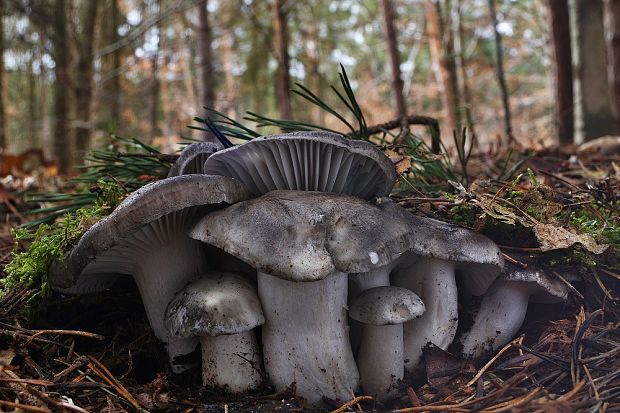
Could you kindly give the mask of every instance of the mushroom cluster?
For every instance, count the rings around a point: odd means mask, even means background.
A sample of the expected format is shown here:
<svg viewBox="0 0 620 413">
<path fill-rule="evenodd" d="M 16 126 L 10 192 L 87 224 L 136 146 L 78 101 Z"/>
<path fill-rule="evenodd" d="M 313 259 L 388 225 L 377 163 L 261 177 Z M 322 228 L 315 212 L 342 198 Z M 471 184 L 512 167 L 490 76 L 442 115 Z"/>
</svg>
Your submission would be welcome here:
<svg viewBox="0 0 620 413">
<path fill-rule="evenodd" d="M 113 213 L 88 230 L 67 256 L 51 265 L 49 278 L 53 288 L 64 293 L 81 294 L 108 289 L 120 275 L 131 275 L 136 282 L 154 334 L 165 343 L 174 372 L 190 367 L 180 360 L 200 344 L 202 351 L 202 373 L 205 386 L 221 387 L 231 392 L 246 392 L 266 381 L 280 391 L 292 387 L 311 404 L 319 404 L 324 397 L 345 401 L 360 389 L 385 401 L 394 395 L 405 369 L 413 373 L 420 364 L 422 351 L 430 342 L 445 350 L 454 339 L 458 321 L 456 277 L 474 295 L 483 295 L 503 268 L 501 252 L 490 240 L 474 232 L 438 221 L 414 216 L 386 198 L 398 176 L 390 160 L 374 145 L 325 132 L 305 132 L 257 138 L 245 144 L 222 150 L 209 144 L 188 145 L 167 178 L 132 193 Z"/>
</svg>

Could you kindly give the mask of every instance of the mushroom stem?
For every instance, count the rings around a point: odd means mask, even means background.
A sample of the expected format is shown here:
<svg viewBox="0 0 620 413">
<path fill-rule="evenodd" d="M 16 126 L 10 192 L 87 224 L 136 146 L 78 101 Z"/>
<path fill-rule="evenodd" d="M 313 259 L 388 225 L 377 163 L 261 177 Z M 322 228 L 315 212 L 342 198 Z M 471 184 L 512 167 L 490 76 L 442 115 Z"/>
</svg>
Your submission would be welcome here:
<svg viewBox="0 0 620 413">
<path fill-rule="evenodd" d="M 203 384 L 207 387 L 217 387 L 224 388 L 231 393 L 243 393 L 257 388 L 262 383 L 261 356 L 254 330 L 250 330 L 245 332 L 231 335 L 209 336 L 201 336 L 200 341 L 202 350 L 203 378 Z"/>
<path fill-rule="evenodd" d="M 163 245 L 150 249 L 149 253 L 137 259 L 133 272 L 134 279 L 138 287 L 148 319 L 156 337 L 163 341 L 166 345 L 172 368 L 176 374 L 183 371 L 191 366 L 174 362 L 175 358 L 192 352 L 198 343 L 197 338 L 183 339 L 171 338 L 164 324 L 164 314 L 169 303 L 177 292 L 206 269 L 206 264 L 202 251 L 202 243 L 181 234 L 179 237 Z"/>
<path fill-rule="evenodd" d="M 515 336 L 522 324 L 525 317 L 531 292 L 526 283 L 497 279 L 489 289 L 483 298 L 471 329 L 461 340 L 463 344 L 463 354 L 469 357 L 476 358 L 489 351 L 495 351 L 507 343 Z"/>
<path fill-rule="evenodd" d="M 390 281 L 389 277 L 391 272 L 395 265 L 394 263 L 389 263 L 391 264 L 376 268 L 368 272 L 355 274 L 349 276 L 350 283 L 349 290 L 349 299 L 353 299 L 360 293 L 371 288 L 390 285 Z"/>
<path fill-rule="evenodd" d="M 264 362 L 270 381 L 278 391 L 283 391 L 294 383 L 297 394 L 303 397 L 313 404 L 320 404 L 323 396 L 342 401 L 351 399 L 354 390 L 358 387 L 359 375 L 353 356 L 349 340 L 346 309 L 347 297 L 347 274 L 339 272 L 333 273 L 322 280 L 310 282 L 292 282 L 258 271 L 258 292 L 263 308 L 265 323 L 262 327 Z"/>
<path fill-rule="evenodd" d="M 376 395 L 381 400 L 387 400 L 396 393 L 398 380 L 402 380 L 404 374 L 403 357 L 403 324 L 379 326 L 365 323 L 363 330 L 357 361 L 361 379 L 361 386 L 366 394 Z"/>
<path fill-rule="evenodd" d="M 458 323 L 458 315 L 457 290 L 454 273 L 454 265 L 451 261 L 430 258 L 420 257 L 411 266 L 400 269 L 394 277 L 394 285 L 406 288 L 417 294 L 426 305 L 426 311 L 423 317 L 405 323 L 403 327 L 405 368 L 411 372 L 416 368 L 421 358 L 423 349 L 429 342 L 444 350 L 451 344 L 455 336 Z"/>
</svg>

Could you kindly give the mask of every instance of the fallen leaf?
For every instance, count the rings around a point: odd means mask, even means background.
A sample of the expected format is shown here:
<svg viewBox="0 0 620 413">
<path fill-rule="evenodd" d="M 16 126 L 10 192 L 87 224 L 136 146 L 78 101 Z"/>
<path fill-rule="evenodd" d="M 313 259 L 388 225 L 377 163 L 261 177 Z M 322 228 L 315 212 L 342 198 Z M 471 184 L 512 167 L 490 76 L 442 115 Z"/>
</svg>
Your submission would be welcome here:
<svg viewBox="0 0 620 413">
<path fill-rule="evenodd" d="M 587 250 L 595 254 L 602 254 L 610 246 L 606 244 L 598 244 L 590 234 L 575 234 L 564 228 L 550 224 L 539 223 L 534 225 L 533 229 L 542 251 L 570 248 L 575 244 L 580 244 Z"/>
<path fill-rule="evenodd" d="M 2 367 L 9 366 L 11 363 L 16 354 L 14 350 L 11 348 L 4 350 L 0 350 L 0 366 Z"/>
</svg>

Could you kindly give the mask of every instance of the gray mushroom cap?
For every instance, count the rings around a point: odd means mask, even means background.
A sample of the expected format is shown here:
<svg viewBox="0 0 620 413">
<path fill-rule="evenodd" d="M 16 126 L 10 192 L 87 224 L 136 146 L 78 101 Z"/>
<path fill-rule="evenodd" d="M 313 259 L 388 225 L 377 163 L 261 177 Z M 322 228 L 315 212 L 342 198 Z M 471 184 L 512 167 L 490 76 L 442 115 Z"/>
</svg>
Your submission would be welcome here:
<svg viewBox="0 0 620 413">
<path fill-rule="evenodd" d="M 183 150 L 178 158 L 169 170 L 168 177 L 190 174 L 203 174 L 204 164 L 207 159 L 220 148 L 215 144 L 210 142 L 198 142 L 187 145 Z"/>
<path fill-rule="evenodd" d="M 63 261 L 56 260 L 50 268 L 49 277 L 52 288 L 59 289 L 74 288 L 78 293 L 81 273 L 90 264 L 95 264 L 98 256 L 109 252 L 117 246 L 121 249 L 125 261 L 140 260 L 137 253 L 133 259 L 130 252 L 132 245 L 139 250 L 145 246 L 144 239 L 149 238 L 162 242 L 162 237 L 169 232 L 176 234 L 181 232 L 205 213 L 248 198 L 250 195 L 242 184 L 229 177 L 201 175 L 186 175 L 168 178 L 149 184 L 135 191 L 120 204 L 111 214 L 95 224 L 82 236 L 78 243 L 67 255 Z M 128 269 L 120 265 L 116 272 L 107 265 L 102 265 L 99 269 L 91 267 L 91 275 L 100 274 L 104 279 L 108 277 L 112 279 L 117 274 L 128 274 Z M 146 234 L 142 229 L 161 219 L 161 224 L 148 229 Z M 84 279 L 85 285 L 93 285 L 92 279 Z M 106 287 L 106 283 L 94 284 L 100 288 Z M 139 239 L 133 240 L 134 233 L 139 235 Z"/>
<path fill-rule="evenodd" d="M 532 293 L 530 299 L 531 301 L 543 303 L 550 303 L 567 300 L 570 289 L 560 280 L 549 275 L 541 269 L 531 265 L 525 268 L 512 264 L 507 264 L 500 278 L 506 281 L 511 281 L 523 283 L 528 286 Z"/>
<path fill-rule="evenodd" d="M 463 276 L 465 285 L 473 295 L 482 295 L 501 271 L 504 265 L 504 261 L 500 248 L 490 239 L 483 235 L 462 227 L 433 219 L 415 216 L 388 200 L 382 207 L 385 212 L 390 214 L 401 221 L 409 223 L 411 253 L 422 256 L 453 262 L 458 274 Z"/>
<path fill-rule="evenodd" d="M 267 136 L 254 139 L 244 144 L 220 151 L 208 158 L 204 166 L 204 173 L 229 176 L 239 180 L 245 184 L 253 195 L 258 196 L 273 190 L 298 190 L 331 192 L 355 195 L 365 199 L 388 195 L 397 179 L 397 175 L 393 164 L 378 148 L 368 142 L 348 139 L 340 135 L 321 131 L 313 131 Z"/>
<path fill-rule="evenodd" d="M 337 271 L 348 273 L 365 272 L 393 261 L 410 248 L 411 239 L 407 223 L 385 211 L 380 207 L 353 196 L 319 192 L 282 190 L 270 192 L 258 198 L 243 202 L 210 214 L 201 219 L 190 232 L 191 237 L 220 248 L 248 263 L 260 271 L 292 281 L 313 281 L 320 280 Z"/>
<path fill-rule="evenodd" d="M 174 297 L 166 310 L 165 323 L 167 328 L 172 334 L 182 338 L 207 335 L 214 336 L 235 334 L 247 331 L 263 324 L 265 320 L 259 299 L 254 285 L 242 276 L 231 273 L 207 273 L 201 278 L 191 283 Z"/>
<path fill-rule="evenodd" d="M 383 286 L 381 287 L 376 287 L 366 290 L 357 296 L 350 307 L 349 316 L 353 319 L 366 324 L 379 325 L 377 326 L 400 324 L 422 316 L 425 310 L 425 306 L 421 300 L 416 294 L 409 290 L 404 288 L 389 286 Z"/>
</svg>

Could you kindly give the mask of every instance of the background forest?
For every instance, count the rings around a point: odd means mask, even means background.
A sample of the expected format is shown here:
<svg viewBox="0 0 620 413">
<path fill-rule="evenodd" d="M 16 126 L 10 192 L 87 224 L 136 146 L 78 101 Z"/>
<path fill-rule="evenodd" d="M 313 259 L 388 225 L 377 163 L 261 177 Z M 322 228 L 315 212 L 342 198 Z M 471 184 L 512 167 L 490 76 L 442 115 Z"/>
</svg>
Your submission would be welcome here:
<svg viewBox="0 0 620 413">
<path fill-rule="evenodd" d="M 390 0 L 379 1 L 282 0 L 264 1 L 238 0 L 3 0 L 0 48 L 0 144 L 6 153 L 19 153 L 29 148 L 43 148 L 47 156 L 57 157 L 62 172 L 82 160 L 85 149 L 109 142 L 109 133 L 137 137 L 170 152 L 180 136 L 200 138 L 197 132 L 187 128 L 194 116 L 204 116 L 203 106 L 211 107 L 239 121 L 247 110 L 273 117 L 290 118 L 342 128 L 336 121 L 289 92 L 299 82 L 341 110 L 329 87 L 338 82 L 339 63 L 345 68 L 369 125 L 385 122 L 403 114 L 432 116 L 439 119 L 445 143 L 450 141 L 452 130 L 467 126 L 486 144 L 508 143 L 509 136 L 525 146 L 569 142 L 613 133 L 614 118 L 612 103 L 620 100 L 613 87 L 615 50 L 618 40 L 614 14 L 620 2 L 583 0 Z M 573 113 L 577 113 L 577 131 L 573 132 Z"/>
</svg>

